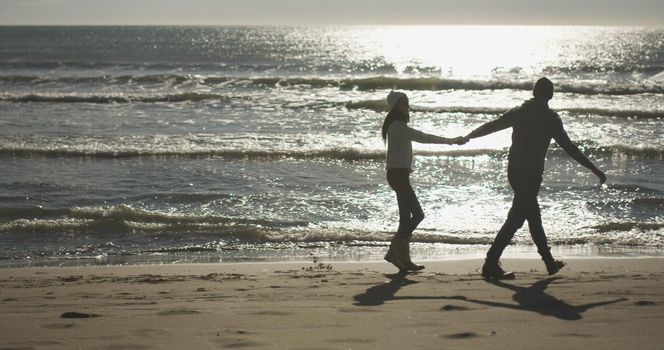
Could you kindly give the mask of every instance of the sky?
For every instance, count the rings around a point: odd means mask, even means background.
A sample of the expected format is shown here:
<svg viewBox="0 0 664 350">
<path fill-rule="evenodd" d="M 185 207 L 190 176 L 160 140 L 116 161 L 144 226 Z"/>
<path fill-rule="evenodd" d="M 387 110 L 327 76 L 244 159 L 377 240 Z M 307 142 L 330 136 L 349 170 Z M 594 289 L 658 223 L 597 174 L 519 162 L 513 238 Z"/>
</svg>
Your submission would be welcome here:
<svg viewBox="0 0 664 350">
<path fill-rule="evenodd" d="M 574 25 L 631 25 L 664 26 L 664 0 L 424 0 L 187 0 L 0 0 L 0 25 L 320 25 L 353 24 L 530 24 Z"/>
</svg>

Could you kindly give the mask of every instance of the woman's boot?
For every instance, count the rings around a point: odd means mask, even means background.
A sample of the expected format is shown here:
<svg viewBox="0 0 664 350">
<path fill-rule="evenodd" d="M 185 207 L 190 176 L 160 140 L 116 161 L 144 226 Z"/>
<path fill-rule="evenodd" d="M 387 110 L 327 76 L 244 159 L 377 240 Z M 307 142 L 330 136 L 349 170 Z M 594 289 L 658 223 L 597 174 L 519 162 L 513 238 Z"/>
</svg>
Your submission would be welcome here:
<svg viewBox="0 0 664 350">
<path fill-rule="evenodd" d="M 402 255 L 402 261 L 405 263 L 407 270 L 416 271 L 422 270 L 426 267 L 422 265 L 418 265 L 412 262 L 410 255 L 410 247 L 409 240 L 404 239 L 405 243 L 401 246 L 402 252 L 401 257 Z"/>
<path fill-rule="evenodd" d="M 399 236 L 396 233 L 391 242 L 388 250 L 384 258 L 387 261 L 391 263 L 398 268 L 400 272 L 404 272 L 408 270 L 408 265 L 407 265 L 403 255 L 403 246 L 405 241 L 406 246 L 409 242 L 405 239 L 397 237 Z"/>
</svg>

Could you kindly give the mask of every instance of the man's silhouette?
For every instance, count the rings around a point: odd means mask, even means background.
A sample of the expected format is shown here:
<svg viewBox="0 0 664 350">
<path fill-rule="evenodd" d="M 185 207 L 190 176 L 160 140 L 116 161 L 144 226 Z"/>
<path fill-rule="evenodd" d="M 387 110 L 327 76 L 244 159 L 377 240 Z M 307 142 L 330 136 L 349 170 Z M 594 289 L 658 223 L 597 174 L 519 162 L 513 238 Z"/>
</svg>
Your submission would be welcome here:
<svg viewBox="0 0 664 350">
<path fill-rule="evenodd" d="M 552 275 L 559 271 L 565 263 L 553 259 L 542 224 L 537 196 L 541 184 L 546 154 L 552 138 L 573 158 L 582 165 L 589 169 L 604 183 L 607 177 L 587 158 L 569 138 L 557 113 L 548 108 L 548 102 L 553 96 L 553 84 L 548 78 L 541 78 L 536 83 L 533 90 L 534 98 L 526 101 L 521 105 L 510 110 L 497 119 L 487 123 L 476 129 L 465 137 L 465 141 L 490 134 L 511 127 L 512 131 L 512 144 L 509 150 L 508 163 L 508 180 L 514 192 L 513 202 L 505 222 L 499 231 L 488 253 L 482 271 L 482 276 L 489 279 L 510 278 L 500 267 L 499 259 L 503 251 L 518 229 L 528 220 L 531 236 L 546 266 L 548 273 Z"/>
</svg>

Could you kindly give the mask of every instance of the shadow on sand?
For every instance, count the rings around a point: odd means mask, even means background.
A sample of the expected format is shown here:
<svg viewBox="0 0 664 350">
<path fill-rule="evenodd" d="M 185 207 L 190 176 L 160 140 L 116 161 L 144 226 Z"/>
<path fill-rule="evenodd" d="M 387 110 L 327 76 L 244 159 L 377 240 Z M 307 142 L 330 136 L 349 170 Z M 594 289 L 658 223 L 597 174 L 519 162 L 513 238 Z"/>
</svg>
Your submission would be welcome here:
<svg viewBox="0 0 664 350">
<path fill-rule="evenodd" d="M 381 284 L 368 288 L 365 292 L 354 296 L 355 301 L 354 305 L 359 306 L 376 306 L 384 304 L 385 301 L 401 299 L 406 299 L 409 297 L 395 297 L 395 295 L 403 286 L 420 283 L 408 279 L 406 273 L 398 273 L 396 274 L 386 274 L 385 277 L 390 278 L 389 282 Z"/>
<path fill-rule="evenodd" d="M 584 304 L 575 306 L 546 293 L 545 290 L 558 277 L 554 277 L 538 281 L 528 287 L 523 287 L 499 281 L 489 281 L 491 284 L 514 291 L 516 293 L 511 297 L 518 305 L 488 301 L 478 300 L 467 298 L 462 296 L 448 297 L 448 299 L 456 299 L 479 304 L 495 307 L 500 307 L 518 310 L 536 312 L 545 316 L 552 316 L 564 320 L 578 320 L 582 319 L 582 313 L 592 308 L 615 303 L 628 299 L 622 298 L 606 301 Z"/>
<path fill-rule="evenodd" d="M 459 300 L 494 307 L 501 307 L 515 310 L 535 312 L 545 316 L 550 316 L 565 320 L 582 320 L 582 313 L 592 308 L 628 300 L 624 298 L 573 306 L 544 292 L 551 282 L 555 281 L 558 277 L 550 278 L 538 281 L 528 287 L 524 287 L 499 281 L 488 281 L 490 284 L 516 292 L 512 297 L 516 304 L 505 303 L 473 299 L 462 296 L 394 296 L 404 286 L 418 283 L 407 278 L 405 274 L 385 275 L 390 278 L 390 282 L 371 287 L 365 292 L 354 296 L 355 306 L 377 306 L 391 300 Z"/>
</svg>

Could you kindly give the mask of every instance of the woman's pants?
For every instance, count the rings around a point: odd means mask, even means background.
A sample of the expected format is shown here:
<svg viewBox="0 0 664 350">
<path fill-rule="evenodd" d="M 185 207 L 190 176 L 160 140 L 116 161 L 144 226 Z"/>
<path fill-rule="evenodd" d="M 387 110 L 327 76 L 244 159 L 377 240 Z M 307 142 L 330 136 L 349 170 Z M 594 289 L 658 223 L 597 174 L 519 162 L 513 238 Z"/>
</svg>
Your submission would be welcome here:
<svg viewBox="0 0 664 350">
<path fill-rule="evenodd" d="M 395 191 L 397 199 L 399 211 L 399 225 L 397 235 L 399 238 L 408 239 L 412 238 L 412 233 L 424 218 L 424 214 L 417 197 L 410 184 L 409 178 L 410 170 L 408 169 L 395 168 L 387 170 L 387 181 L 391 188 Z"/>
</svg>

